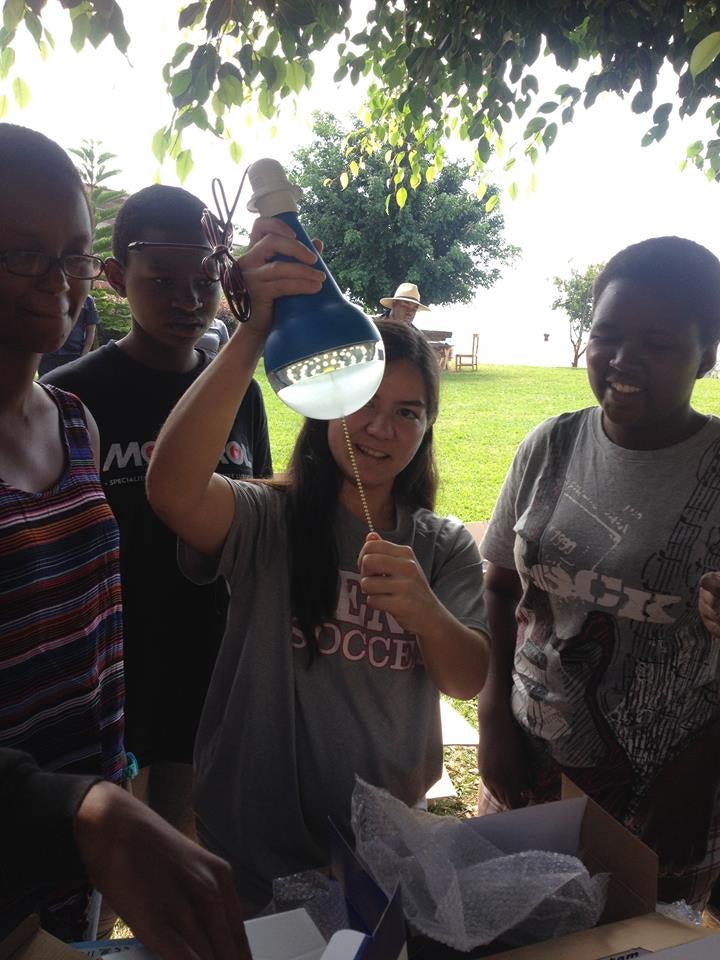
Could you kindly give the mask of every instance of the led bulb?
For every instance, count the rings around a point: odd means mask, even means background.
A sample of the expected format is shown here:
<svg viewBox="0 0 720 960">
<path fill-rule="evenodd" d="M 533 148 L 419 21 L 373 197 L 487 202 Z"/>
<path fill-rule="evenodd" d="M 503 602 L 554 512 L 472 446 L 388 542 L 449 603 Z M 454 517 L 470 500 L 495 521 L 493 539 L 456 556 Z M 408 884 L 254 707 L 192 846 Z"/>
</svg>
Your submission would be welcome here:
<svg viewBox="0 0 720 960">
<path fill-rule="evenodd" d="M 382 341 L 368 341 L 305 358 L 280 369 L 268 372 L 268 380 L 280 399 L 295 411 L 314 419 L 334 419 L 350 414 L 365 404 L 376 392 L 381 382 L 384 370 L 384 352 Z"/>
<path fill-rule="evenodd" d="M 379 332 L 372 320 L 343 296 L 322 259 L 319 255 L 315 267 L 325 273 L 326 278 L 320 293 L 277 298 L 273 310 L 273 325 L 265 346 L 265 367 L 270 384 L 283 402 L 301 414 L 316 419 L 335 419 L 353 412 L 365 404 L 376 392 L 384 372 L 384 349 Z M 298 240 L 316 253 L 297 216 L 295 200 L 299 197 L 298 188 L 290 185 L 282 167 L 277 161 L 263 158 L 249 168 L 248 175 L 254 191 L 247 208 L 266 217 L 274 216 L 282 220 L 292 228 Z M 291 259 L 278 255 L 275 260 Z"/>
</svg>

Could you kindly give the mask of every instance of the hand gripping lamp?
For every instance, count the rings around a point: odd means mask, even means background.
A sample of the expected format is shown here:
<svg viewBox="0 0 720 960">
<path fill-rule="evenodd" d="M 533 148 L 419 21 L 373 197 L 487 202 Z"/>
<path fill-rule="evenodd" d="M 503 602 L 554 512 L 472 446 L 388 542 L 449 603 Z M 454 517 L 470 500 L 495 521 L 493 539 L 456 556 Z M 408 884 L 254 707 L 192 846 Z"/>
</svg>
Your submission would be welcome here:
<svg viewBox="0 0 720 960">
<path fill-rule="evenodd" d="M 320 256 L 315 266 L 326 274 L 326 280 L 320 293 L 286 296 L 275 301 L 272 327 L 265 346 L 264 359 L 268 380 L 280 399 L 297 412 L 315 419 L 335 419 L 356 411 L 374 395 L 382 379 L 384 368 L 384 348 L 377 327 L 362 311 L 344 298 L 323 260 Z M 260 159 L 250 166 L 248 175 L 254 192 L 247 208 L 265 217 L 276 217 L 290 226 L 299 241 L 317 253 L 297 216 L 296 198 L 301 194 L 299 188 L 291 186 L 280 163 L 272 159 Z"/>
</svg>

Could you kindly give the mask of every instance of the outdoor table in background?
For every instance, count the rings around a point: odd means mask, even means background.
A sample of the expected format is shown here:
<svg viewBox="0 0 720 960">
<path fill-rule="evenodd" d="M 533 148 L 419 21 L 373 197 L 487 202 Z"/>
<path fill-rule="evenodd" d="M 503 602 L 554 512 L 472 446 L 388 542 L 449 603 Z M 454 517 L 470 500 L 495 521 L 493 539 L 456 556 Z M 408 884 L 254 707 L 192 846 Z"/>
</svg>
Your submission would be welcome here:
<svg viewBox="0 0 720 960">
<path fill-rule="evenodd" d="M 440 369 L 446 370 L 449 369 L 453 354 L 452 335 L 452 331 L 428 330 L 420 330 L 427 339 L 438 359 Z"/>
</svg>

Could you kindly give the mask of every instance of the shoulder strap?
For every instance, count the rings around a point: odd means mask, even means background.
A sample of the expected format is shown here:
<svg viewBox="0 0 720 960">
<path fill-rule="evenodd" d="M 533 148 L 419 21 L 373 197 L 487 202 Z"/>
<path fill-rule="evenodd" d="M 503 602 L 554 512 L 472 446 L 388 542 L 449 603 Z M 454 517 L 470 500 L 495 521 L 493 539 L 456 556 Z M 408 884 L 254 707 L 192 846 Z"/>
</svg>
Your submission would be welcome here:
<svg viewBox="0 0 720 960">
<path fill-rule="evenodd" d="M 528 552 L 525 560 L 530 564 L 537 562 L 541 536 L 551 517 L 564 486 L 568 468 L 577 444 L 583 426 L 592 408 L 587 408 L 558 416 L 546 437 L 546 449 L 544 461 L 547 467 L 540 476 L 533 510 L 527 519 L 526 534 L 528 541 Z"/>
<path fill-rule="evenodd" d="M 67 444 L 70 463 L 75 465 L 86 464 L 94 465 L 94 460 L 84 407 L 78 397 L 73 394 L 58 388 L 50 384 L 42 384 L 43 388 L 50 394 L 60 410 L 61 416 L 61 425 Z"/>
</svg>

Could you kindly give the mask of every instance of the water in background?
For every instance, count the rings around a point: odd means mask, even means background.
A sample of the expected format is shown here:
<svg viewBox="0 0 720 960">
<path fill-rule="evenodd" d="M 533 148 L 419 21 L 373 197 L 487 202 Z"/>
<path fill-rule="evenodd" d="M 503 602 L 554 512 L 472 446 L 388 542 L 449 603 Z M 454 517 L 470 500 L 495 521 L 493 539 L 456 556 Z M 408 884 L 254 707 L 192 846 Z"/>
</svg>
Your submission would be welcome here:
<svg viewBox="0 0 720 960">
<path fill-rule="evenodd" d="M 554 311 L 547 306 L 552 300 L 552 287 L 545 291 L 536 309 L 528 309 L 527 289 L 517 271 L 510 276 L 501 279 L 493 289 L 479 291 L 473 303 L 444 306 L 432 306 L 430 312 L 418 312 L 415 322 L 420 329 L 451 331 L 455 352 L 470 352 L 473 332 L 479 333 L 478 363 L 570 367 L 573 353 L 568 336 L 568 321 L 560 311 Z"/>
<path fill-rule="evenodd" d="M 516 265 L 489 290 L 478 290 L 473 303 L 431 308 L 429 313 L 421 312 L 415 316 L 415 325 L 426 330 L 451 330 L 456 353 L 470 352 L 473 332 L 481 334 L 477 362 L 546 367 L 570 367 L 573 353 L 568 334 L 568 320 L 564 313 L 550 307 L 557 294 L 544 266 L 533 257 L 527 257 Z M 422 282 L 419 290 L 422 297 Z"/>
</svg>

